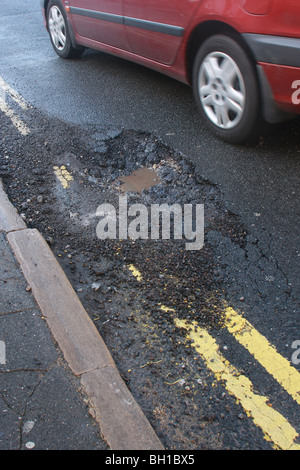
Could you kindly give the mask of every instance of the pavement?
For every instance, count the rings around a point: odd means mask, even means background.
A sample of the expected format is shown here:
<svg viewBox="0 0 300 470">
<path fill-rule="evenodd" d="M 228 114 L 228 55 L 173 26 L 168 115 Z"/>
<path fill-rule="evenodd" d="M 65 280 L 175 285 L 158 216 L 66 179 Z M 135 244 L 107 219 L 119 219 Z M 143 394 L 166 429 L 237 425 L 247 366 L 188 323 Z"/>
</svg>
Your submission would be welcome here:
<svg viewBox="0 0 300 470">
<path fill-rule="evenodd" d="M 0 450 L 34 449 L 39 450 L 163 450 L 163 446 L 122 379 L 106 346 L 46 242 L 38 230 L 28 228 L 8 199 L 0 179 L 0 414 Z"/>
</svg>

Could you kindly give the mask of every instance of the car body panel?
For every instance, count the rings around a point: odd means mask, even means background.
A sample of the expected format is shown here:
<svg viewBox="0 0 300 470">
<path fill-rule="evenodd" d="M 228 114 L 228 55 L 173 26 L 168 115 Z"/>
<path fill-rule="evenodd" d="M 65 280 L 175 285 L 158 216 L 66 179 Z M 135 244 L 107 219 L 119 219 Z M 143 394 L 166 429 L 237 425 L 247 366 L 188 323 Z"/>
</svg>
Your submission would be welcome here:
<svg viewBox="0 0 300 470">
<path fill-rule="evenodd" d="M 268 99 L 262 99 L 263 103 L 269 103 L 271 98 L 278 108 L 300 114 L 300 107 L 297 100 L 293 100 L 293 83 L 300 78 L 300 9 L 299 0 L 260 0 L 176 0 L 60 0 L 64 6 L 74 34 L 74 38 L 77 44 L 113 54 L 151 68 L 190 85 L 191 83 L 189 56 L 194 39 L 198 41 L 194 47 L 199 48 L 202 42 L 217 30 L 236 35 L 244 45 L 249 55 L 260 71 L 257 75 L 262 93 L 269 88 Z M 288 38 L 290 46 L 292 38 L 296 39 L 294 48 L 285 49 Z M 260 82 L 262 75 L 267 83 L 267 87 Z M 41 0 L 43 10 L 48 0 Z M 276 37 L 273 43 L 267 40 Z M 257 52 L 265 50 L 265 55 Z M 252 41 L 255 35 L 256 42 Z"/>
<path fill-rule="evenodd" d="M 130 49 L 123 22 L 123 0 L 72 0 L 70 3 L 70 13 L 72 20 L 73 29 L 78 36 L 84 37 L 100 43 L 104 43 L 116 47 L 120 47 L 126 50 Z"/>
<path fill-rule="evenodd" d="M 129 39 L 133 52 L 139 55 L 155 60 L 164 64 L 173 64 L 183 39 L 185 33 L 197 8 L 198 4 L 195 0 L 175 0 L 172 2 L 169 0 L 149 0 L 142 2 L 139 0 L 124 0 L 124 20 Z"/>
</svg>

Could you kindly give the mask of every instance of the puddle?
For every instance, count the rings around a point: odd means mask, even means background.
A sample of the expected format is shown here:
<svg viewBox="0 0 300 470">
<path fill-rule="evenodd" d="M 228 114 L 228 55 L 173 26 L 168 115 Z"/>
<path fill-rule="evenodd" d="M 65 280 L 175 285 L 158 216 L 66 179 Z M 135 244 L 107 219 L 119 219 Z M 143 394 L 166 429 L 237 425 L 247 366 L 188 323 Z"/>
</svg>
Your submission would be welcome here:
<svg viewBox="0 0 300 470">
<path fill-rule="evenodd" d="M 128 176 L 119 177 L 117 181 L 121 182 L 120 190 L 124 191 L 136 192 L 140 193 L 144 190 L 146 190 L 162 182 L 162 181 L 157 174 L 156 171 L 148 168 L 142 168 L 135 171 Z"/>
</svg>

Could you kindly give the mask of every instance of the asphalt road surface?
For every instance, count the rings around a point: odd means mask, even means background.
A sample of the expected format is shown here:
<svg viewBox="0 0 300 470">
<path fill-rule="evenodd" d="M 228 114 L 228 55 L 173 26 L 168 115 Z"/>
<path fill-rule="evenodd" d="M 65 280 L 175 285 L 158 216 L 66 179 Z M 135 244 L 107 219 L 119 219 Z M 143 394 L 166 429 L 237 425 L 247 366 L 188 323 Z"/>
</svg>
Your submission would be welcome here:
<svg viewBox="0 0 300 470">
<path fill-rule="evenodd" d="M 48 240 L 112 352 L 122 375 L 166 447 L 173 449 L 239 449 L 290 448 L 299 445 L 299 365 L 292 346 L 300 339 L 299 318 L 299 264 L 300 258 L 299 227 L 300 121 L 296 120 L 277 126 L 254 147 L 235 147 L 215 139 L 201 123 L 188 87 L 147 69 L 104 54 L 89 50 L 77 61 L 63 61 L 55 55 L 44 27 L 38 1 L 2 0 L 0 7 L 0 84 L 6 91 L 7 103 L 19 118 L 17 129 L 7 108 L 1 111 L 0 175 L 4 178 L 9 195 L 29 225 L 39 228 Z M 157 171 L 164 183 L 129 200 L 138 203 L 205 203 L 205 247 L 197 252 L 189 252 L 177 241 L 102 242 L 96 239 L 93 213 L 101 202 L 115 202 L 120 193 L 115 179 L 147 165 Z"/>
</svg>

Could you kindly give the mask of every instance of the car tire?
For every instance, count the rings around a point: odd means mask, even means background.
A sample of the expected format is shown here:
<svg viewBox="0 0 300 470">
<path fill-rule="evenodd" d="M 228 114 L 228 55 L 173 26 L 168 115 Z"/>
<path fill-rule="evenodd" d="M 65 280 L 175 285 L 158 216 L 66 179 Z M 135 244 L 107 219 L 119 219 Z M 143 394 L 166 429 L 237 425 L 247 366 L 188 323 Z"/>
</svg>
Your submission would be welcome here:
<svg viewBox="0 0 300 470">
<path fill-rule="evenodd" d="M 254 66 L 248 55 L 238 41 L 224 35 L 215 35 L 206 40 L 200 48 L 195 59 L 193 71 L 193 88 L 195 99 L 202 117 L 215 135 L 227 142 L 235 144 L 244 144 L 257 138 L 260 118 L 260 104 L 258 82 Z"/>
<path fill-rule="evenodd" d="M 73 45 L 71 33 L 71 28 L 67 17 L 63 7 L 59 0 L 50 0 L 48 5 L 47 12 L 47 25 L 51 42 L 54 49 L 58 56 L 65 59 L 69 59 L 78 57 L 83 53 L 84 48 L 75 46 Z"/>
</svg>

